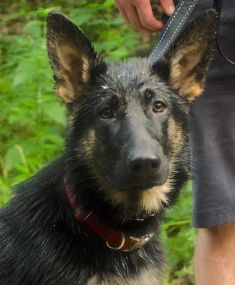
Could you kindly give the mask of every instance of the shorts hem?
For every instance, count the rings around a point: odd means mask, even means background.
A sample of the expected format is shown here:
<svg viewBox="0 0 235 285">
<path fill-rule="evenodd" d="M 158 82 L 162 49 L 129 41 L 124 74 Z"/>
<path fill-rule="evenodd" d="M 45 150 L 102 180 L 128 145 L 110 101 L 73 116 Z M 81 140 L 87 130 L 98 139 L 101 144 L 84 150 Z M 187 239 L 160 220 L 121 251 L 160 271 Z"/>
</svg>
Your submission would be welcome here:
<svg viewBox="0 0 235 285">
<path fill-rule="evenodd" d="M 192 226 L 196 228 L 209 228 L 218 226 L 235 222 L 235 204 L 228 207 L 220 208 L 198 213 L 194 212 L 193 213 L 192 222 Z"/>
</svg>

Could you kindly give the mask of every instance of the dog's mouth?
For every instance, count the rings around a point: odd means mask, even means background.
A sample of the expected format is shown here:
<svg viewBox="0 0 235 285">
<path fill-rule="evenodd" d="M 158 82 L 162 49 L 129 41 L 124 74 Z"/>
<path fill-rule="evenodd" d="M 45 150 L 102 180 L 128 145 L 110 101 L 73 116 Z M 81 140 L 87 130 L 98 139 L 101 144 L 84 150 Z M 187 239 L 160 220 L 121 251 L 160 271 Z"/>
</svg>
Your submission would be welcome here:
<svg viewBox="0 0 235 285">
<path fill-rule="evenodd" d="M 123 192 L 132 193 L 139 193 L 150 190 L 151 189 L 155 187 L 159 187 L 163 186 L 166 182 L 168 177 L 168 173 L 164 174 L 166 175 L 161 175 L 161 177 L 155 177 L 151 179 L 138 179 L 134 180 L 124 179 L 123 180 L 117 179 L 112 179 L 114 178 L 109 179 L 109 181 L 113 186 L 113 187 L 119 191 Z"/>
<path fill-rule="evenodd" d="M 136 220 L 143 219 L 147 217 L 155 214 L 161 211 L 163 203 L 168 203 L 168 193 L 171 189 L 169 182 L 169 175 L 167 170 L 160 178 L 155 176 L 150 179 L 139 179 L 135 181 L 130 181 L 123 179 L 119 179 L 120 177 L 108 175 L 103 176 L 105 179 L 100 182 L 102 186 L 100 187 L 100 191 L 104 193 L 104 196 L 107 201 L 111 202 L 112 205 L 118 209 L 121 209 L 121 215 L 119 214 L 122 218 L 130 218 Z"/>
<path fill-rule="evenodd" d="M 134 183 L 128 187 L 125 188 L 124 191 L 137 192 L 135 191 L 139 192 L 142 192 L 147 191 L 153 188 L 153 187 L 160 186 L 164 185 L 165 181 L 145 181 L 147 182 L 138 183 Z"/>
</svg>

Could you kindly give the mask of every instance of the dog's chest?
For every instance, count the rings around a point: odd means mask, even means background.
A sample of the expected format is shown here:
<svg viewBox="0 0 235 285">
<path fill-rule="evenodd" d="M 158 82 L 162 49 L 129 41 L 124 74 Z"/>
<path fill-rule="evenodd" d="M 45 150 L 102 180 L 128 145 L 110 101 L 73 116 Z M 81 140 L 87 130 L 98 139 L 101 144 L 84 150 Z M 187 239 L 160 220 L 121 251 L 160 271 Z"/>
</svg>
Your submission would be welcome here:
<svg viewBox="0 0 235 285">
<path fill-rule="evenodd" d="M 91 279 L 90 278 L 86 284 L 87 285 L 160 285 L 160 274 L 158 270 L 153 268 L 151 269 L 147 269 L 143 270 L 138 274 L 135 277 L 123 278 L 113 275 L 108 275 L 110 276 L 100 278 L 98 275 L 93 276 Z"/>
</svg>

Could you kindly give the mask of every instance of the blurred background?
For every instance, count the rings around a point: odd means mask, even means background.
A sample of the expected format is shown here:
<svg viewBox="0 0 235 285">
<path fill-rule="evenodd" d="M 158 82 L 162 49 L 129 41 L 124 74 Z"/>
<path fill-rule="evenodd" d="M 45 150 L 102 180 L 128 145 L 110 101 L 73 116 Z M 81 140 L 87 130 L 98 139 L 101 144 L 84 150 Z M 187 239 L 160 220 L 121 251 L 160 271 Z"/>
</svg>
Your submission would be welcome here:
<svg viewBox="0 0 235 285">
<path fill-rule="evenodd" d="M 14 1 L 8 0 L 0 2 L 0 207 L 7 203 L 10 198 L 14 193 L 12 189 L 14 185 L 31 176 L 50 161 L 56 158 L 63 151 L 63 138 L 66 132 L 66 119 L 64 107 L 60 99 L 55 96 L 52 74 L 48 60 L 45 39 L 46 26 L 46 17 L 49 12 L 54 10 L 62 12 L 68 16 L 81 27 L 93 43 L 97 51 L 107 60 L 117 60 L 136 56 L 147 55 L 156 40 L 156 36 L 140 35 L 129 28 L 124 24 L 115 7 L 114 0 L 93 1 L 87 0 L 58 0 L 54 1 L 38 0 L 22 0 Z M 164 280 L 164 285 L 193 285 L 193 251 L 195 239 L 195 230 L 191 228 L 191 182 L 182 192 L 180 198 L 174 208 L 169 211 L 163 225 L 161 238 L 166 251 L 166 272 Z"/>
</svg>

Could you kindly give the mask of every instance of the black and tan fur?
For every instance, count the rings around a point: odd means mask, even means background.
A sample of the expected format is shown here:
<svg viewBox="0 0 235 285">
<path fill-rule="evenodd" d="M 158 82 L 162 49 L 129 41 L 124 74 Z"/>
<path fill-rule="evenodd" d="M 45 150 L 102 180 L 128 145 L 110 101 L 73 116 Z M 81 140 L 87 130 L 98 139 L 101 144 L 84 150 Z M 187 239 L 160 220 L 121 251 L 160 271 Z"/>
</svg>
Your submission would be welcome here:
<svg viewBox="0 0 235 285">
<path fill-rule="evenodd" d="M 15 197 L 0 213 L 0 285 L 116 285 L 149 285 L 160 284 L 160 273 L 162 269 L 162 254 L 158 236 L 160 223 L 166 210 L 172 203 L 188 177 L 189 158 L 188 147 L 188 130 L 187 121 L 190 102 L 202 93 L 205 75 L 208 68 L 215 40 L 216 14 L 211 10 L 191 23 L 179 38 L 166 57 L 159 62 L 150 63 L 147 58 L 129 60 L 122 62 L 106 63 L 97 56 L 85 35 L 71 22 L 61 14 L 53 13 L 48 16 L 48 52 L 55 79 L 57 93 L 67 104 L 69 123 L 69 129 L 64 152 L 57 160 L 28 180 L 18 185 Z M 106 244 L 75 219 L 64 189 L 64 179 L 76 192 L 78 204 L 96 213 L 104 222 L 130 235 L 139 236 L 149 232 L 156 232 L 155 238 L 135 252 L 126 253 L 109 249 Z"/>
</svg>

